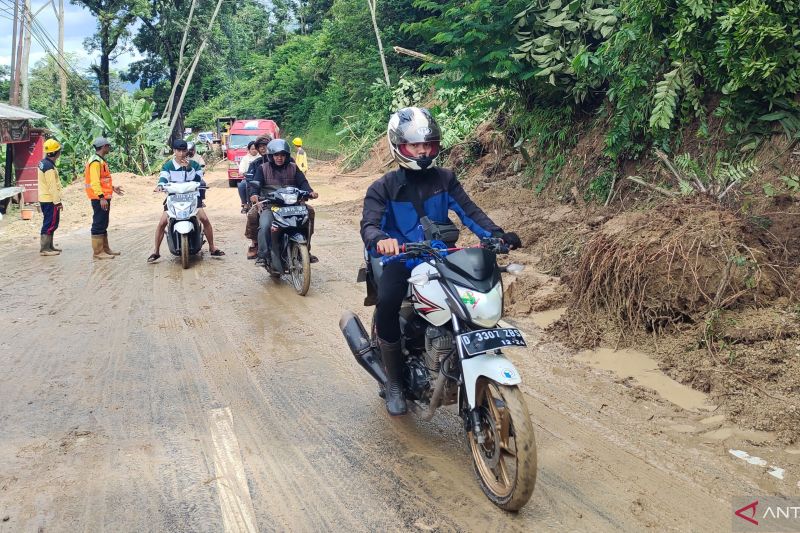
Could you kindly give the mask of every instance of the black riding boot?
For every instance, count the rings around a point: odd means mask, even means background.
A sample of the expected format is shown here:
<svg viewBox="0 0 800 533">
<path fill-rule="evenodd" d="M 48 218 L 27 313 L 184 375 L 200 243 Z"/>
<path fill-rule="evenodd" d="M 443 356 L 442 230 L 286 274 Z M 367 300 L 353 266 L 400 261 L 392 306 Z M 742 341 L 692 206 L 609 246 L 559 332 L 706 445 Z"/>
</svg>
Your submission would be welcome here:
<svg viewBox="0 0 800 533">
<path fill-rule="evenodd" d="M 386 394 L 385 399 L 387 411 L 392 416 L 398 416 L 406 414 L 407 410 L 406 402 L 403 391 L 403 376 L 404 364 L 400 341 L 388 343 L 380 339 L 378 343 L 381 351 L 381 355 L 386 371 L 388 380 L 385 389 Z"/>
<path fill-rule="evenodd" d="M 282 274 L 284 270 L 280 256 L 280 248 L 279 233 L 275 232 L 271 232 L 271 245 L 270 249 L 271 257 L 271 263 L 272 271 L 279 274 Z"/>
</svg>

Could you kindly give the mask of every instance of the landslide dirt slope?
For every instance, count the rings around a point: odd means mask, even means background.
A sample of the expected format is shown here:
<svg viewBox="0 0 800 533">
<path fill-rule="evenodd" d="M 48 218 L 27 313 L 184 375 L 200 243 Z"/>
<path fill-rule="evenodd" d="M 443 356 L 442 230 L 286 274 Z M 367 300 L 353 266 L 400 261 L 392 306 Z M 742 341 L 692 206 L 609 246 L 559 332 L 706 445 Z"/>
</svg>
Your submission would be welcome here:
<svg viewBox="0 0 800 533">
<path fill-rule="evenodd" d="M 780 176 L 800 174 L 800 150 L 781 136 L 763 144 L 755 158 L 760 168 L 723 208 L 682 199 L 671 203 L 623 179 L 625 175 L 640 174 L 648 179 L 665 180 L 669 174 L 653 162 L 621 168 L 616 193 L 608 208 L 582 198 L 592 174 L 607 166 L 601 157 L 602 131 L 589 129 L 567 156 L 565 166 L 540 196 L 531 191 L 521 156 L 513 151 L 498 126 L 487 122 L 476 133 L 471 152 L 483 155 L 462 174 L 462 180 L 479 204 L 486 206 L 500 226 L 516 229 L 528 245 L 521 260 L 534 266 L 539 274 L 515 281 L 509 288 L 506 307 L 513 316 L 528 317 L 541 311 L 568 308 L 564 317 L 549 334 L 576 348 L 603 346 L 637 348 L 657 359 L 663 372 L 710 395 L 728 417 L 745 428 L 775 431 L 784 443 L 800 440 L 800 337 L 794 324 L 800 321 L 800 197 L 784 192 L 767 196 L 764 191 L 786 191 Z M 700 142 L 683 147 L 697 160 L 708 155 Z M 456 150 L 450 159 L 461 165 L 465 155 Z"/>
</svg>

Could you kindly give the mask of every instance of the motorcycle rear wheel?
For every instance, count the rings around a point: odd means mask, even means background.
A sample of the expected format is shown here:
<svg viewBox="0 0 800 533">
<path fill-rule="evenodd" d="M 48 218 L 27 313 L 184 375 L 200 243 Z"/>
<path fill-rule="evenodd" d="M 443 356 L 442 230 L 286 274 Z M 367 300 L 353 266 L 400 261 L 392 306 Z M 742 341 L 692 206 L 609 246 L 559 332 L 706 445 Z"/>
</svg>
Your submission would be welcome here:
<svg viewBox="0 0 800 533">
<path fill-rule="evenodd" d="M 299 295 L 304 296 L 308 292 L 310 285 L 310 257 L 307 245 L 303 244 L 293 243 L 290 246 L 290 263 L 289 268 L 291 281 L 296 291 Z"/>
<path fill-rule="evenodd" d="M 497 506 L 508 511 L 516 511 L 523 507 L 531 497 L 535 486 L 537 471 L 537 451 L 532 422 L 522 393 L 518 387 L 501 385 L 491 380 L 484 378 L 478 382 L 476 394 L 476 405 L 481 415 L 481 429 L 486 441 L 480 444 L 472 430 L 468 432 L 467 439 L 472 453 L 474 470 L 480 486 L 486 496 Z"/>
<path fill-rule="evenodd" d="M 183 269 L 189 269 L 189 240 L 187 234 L 181 234 L 181 263 Z"/>
</svg>

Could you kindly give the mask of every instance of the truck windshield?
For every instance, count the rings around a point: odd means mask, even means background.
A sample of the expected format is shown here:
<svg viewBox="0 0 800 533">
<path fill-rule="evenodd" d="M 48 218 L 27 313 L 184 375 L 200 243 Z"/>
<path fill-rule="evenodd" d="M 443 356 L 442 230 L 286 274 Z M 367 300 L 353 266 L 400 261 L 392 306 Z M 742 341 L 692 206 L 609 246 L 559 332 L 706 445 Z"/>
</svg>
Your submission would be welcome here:
<svg viewBox="0 0 800 533">
<path fill-rule="evenodd" d="M 231 134 L 229 138 L 229 148 L 235 149 L 242 148 L 246 148 L 251 141 L 255 141 L 259 136 L 255 135 Z"/>
</svg>

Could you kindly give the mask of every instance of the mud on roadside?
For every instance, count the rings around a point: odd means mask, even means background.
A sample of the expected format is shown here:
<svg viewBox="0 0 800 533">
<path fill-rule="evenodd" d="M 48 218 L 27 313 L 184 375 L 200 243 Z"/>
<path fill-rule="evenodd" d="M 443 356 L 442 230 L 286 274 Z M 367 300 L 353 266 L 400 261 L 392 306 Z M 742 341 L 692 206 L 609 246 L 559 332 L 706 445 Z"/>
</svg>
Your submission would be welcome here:
<svg viewBox="0 0 800 533">
<path fill-rule="evenodd" d="M 769 198 L 738 212 L 709 205 L 655 202 L 649 197 L 608 208 L 583 201 L 575 189 L 559 194 L 536 196 L 518 172 L 497 165 L 497 154 L 488 154 L 461 179 L 478 204 L 485 207 L 500 225 L 519 232 L 527 248 L 513 253 L 513 260 L 530 265 L 537 272 L 519 278 L 507 286 L 506 305 L 510 317 L 527 317 L 548 311 L 562 317 L 546 329 L 548 337 L 577 349 L 605 346 L 617 349 L 632 348 L 651 354 L 666 375 L 707 394 L 724 414 L 743 428 L 774 432 L 780 441 L 791 444 L 800 440 L 800 303 L 800 203 L 786 195 Z"/>
</svg>

